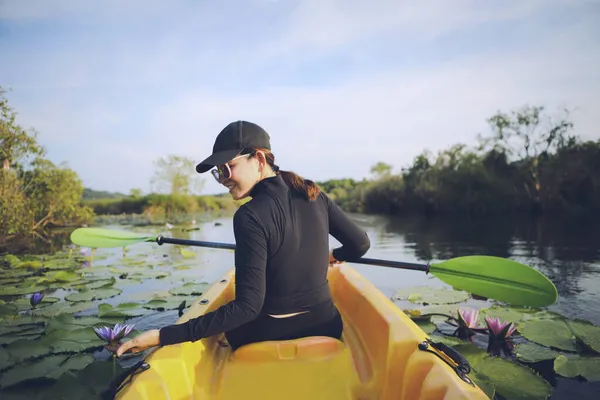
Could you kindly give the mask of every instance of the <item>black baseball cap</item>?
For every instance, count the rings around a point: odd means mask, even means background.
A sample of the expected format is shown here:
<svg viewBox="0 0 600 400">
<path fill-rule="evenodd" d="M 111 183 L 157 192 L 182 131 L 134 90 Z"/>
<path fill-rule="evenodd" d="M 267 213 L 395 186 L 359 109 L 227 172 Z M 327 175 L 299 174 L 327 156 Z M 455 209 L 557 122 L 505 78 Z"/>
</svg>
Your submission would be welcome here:
<svg viewBox="0 0 600 400">
<path fill-rule="evenodd" d="M 212 154 L 196 166 L 197 173 L 203 173 L 209 170 L 213 167 L 224 163 L 232 159 L 244 149 L 253 148 L 264 148 L 271 151 L 270 142 L 270 138 L 267 132 L 255 123 L 240 120 L 229 124 L 220 132 L 215 141 Z"/>
</svg>

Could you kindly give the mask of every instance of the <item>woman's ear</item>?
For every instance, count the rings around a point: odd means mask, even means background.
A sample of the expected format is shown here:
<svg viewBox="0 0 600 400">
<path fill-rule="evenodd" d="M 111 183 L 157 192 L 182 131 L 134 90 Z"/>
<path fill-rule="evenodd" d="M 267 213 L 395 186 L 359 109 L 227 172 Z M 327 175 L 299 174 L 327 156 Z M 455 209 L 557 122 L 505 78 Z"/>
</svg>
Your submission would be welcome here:
<svg viewBox="0 0 600 400">
<path fill-rule="evenodd" d="M 267 162 L 267 157 L 265 157 L 265 153 L 261 151 L 257 151 L 256 154 L 258 162 L 258 164 L 261 170 L 262 170 Z"/>
<path fill-rule="evenodd" d="M 264 152 L 260 151 L 257 151 L 256 155 L 259 166 L 259 170 L 261 173 L 263 169 L 266 164 L 266 158 Z"/>
</svg>

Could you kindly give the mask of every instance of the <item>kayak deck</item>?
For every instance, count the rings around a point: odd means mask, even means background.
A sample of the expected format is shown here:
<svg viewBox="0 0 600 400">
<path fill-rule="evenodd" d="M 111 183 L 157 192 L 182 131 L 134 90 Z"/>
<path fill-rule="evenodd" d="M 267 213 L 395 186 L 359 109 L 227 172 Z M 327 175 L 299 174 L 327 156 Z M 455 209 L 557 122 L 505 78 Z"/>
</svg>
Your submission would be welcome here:
<svg viewBox="0 0 600 400">
<path fill-rule="evenodd" d="M 225 341 L 224 335 L 217 335 L 194 342 L 189 342 L 158 348 L 145 359 L 150 368 L 134 377 L 119 393 L 116 398 L 123 400 L 169 399 L 173 400 L 192 399 L 307 399 L 311 400 L 330 399 L 407 399 L 485 399 L 489 398 L 477 387 L 463 381 L 449 365 L 433 353 L 419 350 L 418 345 L 428 337 L 415 323 L 369 282 L 348 265 L 339 265 L 329 269 L 328 277 L 333 297 L 344 321 L 342 341 L 326 337 L 312 337 L 293 340 L 261 342 L 243 346 L 233 353 Z M 181 323 L 215 309 L 234 298 L 234 276 L 231 270 L 221 281 L 214 284 L 177 322 Z"/>
</svg>

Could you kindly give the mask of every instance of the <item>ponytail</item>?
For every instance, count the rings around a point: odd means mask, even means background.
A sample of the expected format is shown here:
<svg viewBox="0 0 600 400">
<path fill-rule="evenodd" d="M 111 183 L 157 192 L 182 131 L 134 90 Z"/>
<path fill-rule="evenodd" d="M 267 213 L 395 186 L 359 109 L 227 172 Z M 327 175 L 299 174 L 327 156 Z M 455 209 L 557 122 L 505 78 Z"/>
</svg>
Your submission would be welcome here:
<svg viewBox="0 0 600 400">
<path fill-rule="evenodd" d="M 273 153 L 265 149 L 255 149 L 255 151 L 262 151 L 265 155 L 267 163 L 277 175 L 280 175 L 288 187 L 303 195 L 307 200 L 315 200 L 320 192 L 320 188 L 313 180 L 305 179 L 293 172 L 281 170 L 275 163 L 275 158 Z"/>
<path fill-rule="evenodd" d="M 292 188 L 299 193 L 303 194 L 306 199 L 310 200 L 315 200 L 320 192 L 320 188 L 311 180 L 305 179 L 293 172 L 280 170 L 277 172 L 288 186 L 288 187 Z"/>
</svg>

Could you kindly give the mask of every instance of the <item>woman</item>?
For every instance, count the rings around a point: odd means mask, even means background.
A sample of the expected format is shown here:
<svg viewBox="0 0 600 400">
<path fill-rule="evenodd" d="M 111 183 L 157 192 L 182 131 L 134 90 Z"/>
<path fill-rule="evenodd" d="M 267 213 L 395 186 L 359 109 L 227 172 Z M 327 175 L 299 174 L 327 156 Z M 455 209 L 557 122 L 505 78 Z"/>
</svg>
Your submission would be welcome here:
<svg viewBox="0 0 600 400">
<path fill-rule="evenodd" d="M 196 166 L 197 173 L 203 173 L 215 167 L 211 172 L 216 179 L 227 188 L 234 199 L 252 198 L 236 211 L 233 220 L 235 243 L 235 299 L 213 311 L 186 322 L 148 331 L 121 345 L 117 352 L 118 357 L 125 351 L 139 352 L 150 347 L 197 340 L 224 332 L 233 351 L 246 344 L 269 340 L 282 340 L 313 336 L 341 337 L 343 326 L 339 312 L 333 303 L 327 280 L 328 265 L 340 261 L 350 261 L 362 257 L 370 247 L 369 238 L 311 180 L 305 180 L 292 172 L 280 171 L 271 152 L 269 135 L 258 125 L 243 120 L 227 125 L 216 138 L 212 155 Z M 343 245 L 329 253 L 328 234 L 334 237 Z"/>
</svg>

